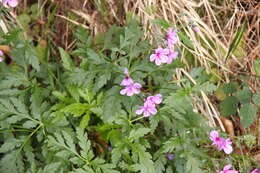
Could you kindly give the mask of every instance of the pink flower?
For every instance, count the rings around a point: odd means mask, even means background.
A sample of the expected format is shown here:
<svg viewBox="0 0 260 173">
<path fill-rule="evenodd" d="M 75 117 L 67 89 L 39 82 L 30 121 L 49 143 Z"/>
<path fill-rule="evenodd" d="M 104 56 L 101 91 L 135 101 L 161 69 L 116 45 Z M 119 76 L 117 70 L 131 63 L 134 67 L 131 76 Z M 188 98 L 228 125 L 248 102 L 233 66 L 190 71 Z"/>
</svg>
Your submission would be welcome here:
<svg viewBox="0 0 260 173">
<path fill-rule="evenodd" d="M 175 31 L 171 28 L 169 29 L 168 30 L 166 36 L 167 43 L 169 48 L 172 48 L 174 45 L 175 44 L 179 41 L 179 39 L 176 31 Z"/>
<path fill-rule="evenodd" d="M 152 115 L 155 115 L 157 113 L 157 109 L 156 109 L 154 104 L 151 104 L 147 102 L 145 102 L 143 107 L 142 105 L 137 111 L 136 109 L 136 114 L 139 115 L 143 114 L 144 117 L 148 117 Z"/>
<path fill-rule="evenodd" d="M 198 26 L 192 26 L 192 30 L 195 32 L 200 32 L 200 30 Z"/>
<path fill-rule="evenodd" d="M 231 145 L 232 143 L 230 139 L 228 139 L 230 138 L 226 139 L 219 137 L 219 133 L 216 131 L 214 130 L 210 132 L 210 137 L 209 137 L 211 141 L 213 141 L 212 145 L 216 145 L 218 150 L 220 150 L 218 151 L 225 150 L 223 151 L 227 154 L 230 154 L 233 150 L 232 146 Z"/>
<path fill-rule="evenodd" d="M 157 94 L 154 96 L 148 96 L 146 100 L 145 101 L 145 102 L 149 102 L 151 104 L 155 104 L 153 105 L 160 104 L 162 101 L 162 95 L 161 94 Z"/>
<path fill-rule="evenodd" d="M 260 173 L 260 168 L 256 168 L 258 169 L 254 169 L 251 173 Z"/>
<path fill-rule="evenodd" d="M 15 7 L 18 5 L 18 1 L 16 0 L 3 0 L 3 4 L 5 7 L 9 6 L 14 8 Z"/>
<path fill-rule="evenodd" d="M 233 149 L 231 144 L 232 144 L 231 140 L 228 138 L 229 139 L 224 139 L 223 142 L 223 147 L 222 147 L 225 153 L 228 154 L 232 153 Z"/>
<path fill-rule="evenodd" d="M 123 89 L 120 91 L 120 94 L 123 95 L 131 96 L 135 94 L 139 94 L 140 92 L 141 86 L 142 88 L 141 84 L 137 83 L 133 83 L 129 85 L 128 85 Z"/>
<path fill-rule="evenodd" d="M 162 101 L 162 95 L 160 94 L 158 94 L 154 96 L 150 96 L 145 99 L 144 106 L 140 106 L 138 110 L 136 110 L 136 114 L 141 115 L 142 113 L 144 117 L 148 117 L 152 115 L 155 115 L 157 112 L 156 105 L 161 103 Z"/>
<path fill-rule="evenodd" d="M 218 172 L 221 173 L 237 173 L 239 172 L 235 170 L 231 170 L 229 169 L 233 166 L 229 164 L 230 165 L 226 165 L 223 170 L 223 171 Z"/>
<path fill-rule="evenodd" d="M 120 85 L 122 86 L 126 86 L 134 84 L 134 82 L 131 77 L 127 76 L 121 81 Z"/>
<path fill-rule="evenodd" d="M 2 61 L 4 60 L 2 56 L 5 54 L 0 50 L 0 62 L 4 62 Z"/>
<path fill-rule="evenodd" d="M 124 74 L 127 76 L 129 76 L 129 72 L 127 68 L 124 68 Z"/>
<path fill-rule="evenodd" d="M 155 64 L 159 66 L 160 65 L 163 63 L 166 63 L 168 59 L 169 49 L 164 49 L 159 47 L 159 49 L 158 47 L 155 51 L 155 54 L 153 54 L 150 56 L 150 60 L 151 62 L 155 61 Z"/>
<path fill-rule="evenodd" d="M 168 55 L 168 59 L 166 63 L 169 64 L 171 64 L 173 60 L 175 60 L 177 58 L 178 54 L 178 52 L 172 51 L 170 50 Z"/>
</svg>

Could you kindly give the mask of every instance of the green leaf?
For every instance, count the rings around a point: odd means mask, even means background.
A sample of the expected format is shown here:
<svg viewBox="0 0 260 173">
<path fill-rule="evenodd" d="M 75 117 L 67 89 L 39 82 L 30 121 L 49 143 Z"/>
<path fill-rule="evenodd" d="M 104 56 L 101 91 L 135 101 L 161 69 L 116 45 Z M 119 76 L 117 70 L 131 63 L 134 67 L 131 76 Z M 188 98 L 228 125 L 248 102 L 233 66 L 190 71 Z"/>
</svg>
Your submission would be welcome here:
<svg viewBox="0 0 260 173">
<path fill-rule="evenodd" d="M 253 68 L 255 72 L 259 77 L 260 75 L 260 59 L 259 58 L 253 61 Z"/>
<path fill-rule="evenodd" d="M 5 142 L 2 146 L 1 144 L 0 150 L 0 153 L 5 153 L 9 151 L 14 149 L 19 143 L 19 141 L 14 138 L 12 138 L 6 141 Z"/>
<path fill-rule="evenodd" d="M 95 79 L 98 81 L 95 83 L 93 91 L 96 92 L 101 88 L 110 80 L 111 76 L 111 75 L 108 71 L 106 72 L 102 75 Z"/>
<path fill-rule="evenodd" d="M 204 173 L 204 172 L 200 167 L 200 162 L 199 160 L 195 158 L 190 156 L 189 158 L 188 156 L 187 166 L 186 164 L 187 173 Z"/>
<path fill-rule="evenodd" d="M 44 173 L 51 172 L 56 172 L 61 165 L 61 163 L 59 162 L 53 162 L 55 163 L 51 163 L 45 166 L 43 171 Z"/>
<path fill-rule="evenodd" d="M 155 19 L 150 22 L 153 24 L 155 24 L 162 27 L 162 28 L 166 29 L 170 27 L 170 24 L 166 21 L 162 19 Z"/>
<path fill-rule="evenodd" d="M 74 65 L 70 57 L 70 55 L 62 48 L 60 47 L 58 48 L 61 56 L 63 67 L 67 70 L 72 71 L 74 66 Z"/>
<path fill-rule="evenodd" d="M 220 103 L 220 107 L 221 115 L 224 116 L 229 116 L 235 114 L 236 114 L 237 110 L 237 108 L 239 101 L 236 97 L 233 96 L 229 96 L 225 98 L 225 100 Z"/>
<path fill-rule="evenodd" d="M 239 102 L 243 104 L 248 103 L 249 103 L 251 98 L 252 94 L 250 90 L 251 89 L 244 87 L 246 88 L 242 88 L 244 89 L 239 91 L 234 95 L 239 99 Z"/>
<path fill-rule="evenodd" d="M 226 95 L 227 94 L 231 94 L 236 92 L 238 88 L 239 87 L 237 83 L 233 82 L 225 84 L 224 84 L 222 88 Z"/>
<path fill-rule="evenodd" d="M 93 50 L 89 48 L 88 47 L 87 52 L 88 58 L 91 63 L 96 64 L 100 64 L 104 63 L 104 60 L 101 59 L 99 55 L 100 54 L 98 54 Z"/>
<path fill-rule="evenodd" d="M 129 137 L 130 141 L 133 141 L 138 139 L 149 133 L 151 130 L 152 129 L 146 128 L 139 128 L 137 129 L 133 129 L 130 133 Z"/>
<path fill-rule="evenodd" d="M 30 65 L 31 64 L 33 68 L 37 70 L 38 71 L 40 71 L 40 65 L 39 60 L 37 56 L 37 52 L 34 46 L 33 48 L 30 44 L 26 49 L 25 54 L 26 61 L 27 59 Z"/>
<path fill-rule="evenodd" d="M 243 24 L 243 25 L 239 27 L 235 35 L 235 36 L 230 45 L 229 48 L 228 52 L 225 58 L 226 61 L 228 57 L 232 54 L 239 44 L 242 38 L 244 33 L 246 30 L 246 24 Z"/>
<path fill-rule="evenodd" d="M 258 106 L 260 106 L 260 94 L 254 94 L 252 99 L 253 99 L 254 104 Z"/>
<path fill-rule="evenodd" d="M 133 167 L 135 171 L 140 171 L 142 173 L 155 173 L 154 162 L 152 161 L 152 157 L 150 153 L 145 151 L 146 149 L 143 145 L 139 144 L 133 144 L 132 147 L 131 145 L 133 154 L 132 158 L 134 161 L 134 157 L 137 156 L 139 161 L 140 162 L 138 162 L 131 167 Z"/>
<path fill-rule="evenodd" d="M 16 107 L 17 111 L 24 114 L 28 114 L 28 111 L 24 103 L 20 100 L 16 98 L 10 98 L 10 99 L 15 107 Z"/>
<path fill-rule="evenodd" d="M 254 105 L 247 103 L 249 104 L 242 105 L 244 106 L 240 109 L 240 113 L 239 113 L 241 124 L 246 128 L 250 126 L 254 121 L 256 119 L 256 115 L 257 109 Z"/>
<path fill-rule="evenodd" d="M 21 163 L 22 159 L 21 154 L 16 151 L 18 150 L 12 150 L 11 152 L 4 155 L 5 156 L 1 158 L 0 165 L 0 172 L 3 173 L 20 173 L 24 172 L 24 165 Z"/>
<path fill-rule="evenodd" d="M 87 160 L 91 160 L 94 156 L 94 155 L 91 149 L 91 144 L 89 140 L 88 139 L 87 133 L 84 134 L 84 130 L 80 128 L 77 128 L 77 137 L 79 141 L 79 143 L 78 143 L 81 149 L 80 153 L 82 157 L 87 158 L 89 159 Z"/>
<path fill-rule="evenodd" d="M 84 114 L 82 113 L 84 113 L 91 107 L 87 104 L 83 103 L 74 103 L 72 104 L 71 104 L 62 109 L 61 112 L 69 113 L 75 116 L 80 116 Z"/>
<path fill-rule="evenodd" d="M 194 48 L 193 42 L 188 38 L 190 37 L 187 37 L 185 33 L 181 32 L 177 32 L 178 36 L 185 46 L 186 46 L 191 49 L 195 49 Z"/>
<path fill-rule="evenodd" d="M 24 13 L 23 13 L 18 16 L 17 17 L 18 20 L 23 27 L 28 28 L 29 26 L 30 21 L 31 23 L 31 18 L 28 14 Z"/>
<path fill-rule="evenodd" d="M 88 126 L 90 118 L 90 114 L 88 113 L 86 114 L 82 117 L 82 118 L 80 122 L 80 128 L 84 129 Z"/>
<path fill-rule="evenodd" d="M 27 120 L 29 121 L 26 121 L 23 125 L 23 127 L 29 129 L 33 128 L 37 126 L 37 122 L 36 124 L 34 121 Z"/>
</svg>

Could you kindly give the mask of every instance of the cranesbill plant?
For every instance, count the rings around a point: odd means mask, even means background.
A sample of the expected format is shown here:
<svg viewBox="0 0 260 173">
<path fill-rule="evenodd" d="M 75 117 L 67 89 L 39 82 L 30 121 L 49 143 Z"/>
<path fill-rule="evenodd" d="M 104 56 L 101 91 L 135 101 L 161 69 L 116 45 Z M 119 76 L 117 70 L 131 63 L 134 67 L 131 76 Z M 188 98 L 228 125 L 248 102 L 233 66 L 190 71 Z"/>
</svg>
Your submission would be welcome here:
<svg viewBox="0 0 260 173">
<path fill-rule="evenodd" d="M 232 154 L 222 156 L 211 146 L 208 137 L 209 128 L 203 116 L 194 110 L 192 95 L 197 95 L 202 89 L 206 94 L 210 94 L 216 89 L 215 85 L 208 82 L 209 78 L 204 69 L 200 68 L 193 69 L 189 74 L 195 78 L 196 84 L 191 83 L 189 79 L 185 77 L 180 81 L 176 81 L 176 68 L 185 67 L 180 58 L 180 53 L 176 51 L 184 49 L 179 45 L 183 41 L 174 29 L 168 28 L 167 33 L 161 36 L 165 40 L 157 43 L 149 44 L 148 40 L 144 40 L 142 31 L 137 22 L 131 20 L 126 27 L 112 27 L 108 32 L 92 38 L 84 28 L 78 28 L 75 32 L 76 48 L 69 52 L 61 48 L 53 48 L 59 52 L 60 56 L 48 57 L 48 52 L 43 53 L 31 42 L 23 38 L 23 34 L 18 34 L 21 30 L 8 33 L 8 38 L 4 33 L 0 40 L 1 44 L 9 44 L 11 51 L 12 65 L 0 63 L 0 96 L 1 134 L 0 139 L 2 143 L 0 149 L 0 172 L 20 173 L 29 172 L 43 173 L 47 172 L 64 173 L 62 172 L 79 173 L 85 172 L 94 173 L 127 173 L 131 172 L 152 173 L 176 172 L 181 173 L 202 173 L 215 172 L 222 169 L 224 164 L 224 158 L 232 157 Z M 221 150 L 230 152 L 230 141 L 220 137 L 215 131 L 211 136 L 211 140 Z M 228 165 L 223 171 L 232 171 Z M 231 158 L 227 162 L 232 162 Z"/>
</svg>

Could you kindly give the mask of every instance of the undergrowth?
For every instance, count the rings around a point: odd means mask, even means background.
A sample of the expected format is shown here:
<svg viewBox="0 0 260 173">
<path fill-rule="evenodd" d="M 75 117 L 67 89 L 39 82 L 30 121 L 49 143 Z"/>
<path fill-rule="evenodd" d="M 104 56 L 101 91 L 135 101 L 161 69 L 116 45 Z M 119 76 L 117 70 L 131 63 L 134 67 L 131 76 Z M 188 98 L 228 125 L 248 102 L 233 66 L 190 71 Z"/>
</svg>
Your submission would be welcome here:
<svg viewBox="0 0 260 173">
<path fill-rule="evenodd" d="M 8 32 L 1 31 L 0 44 L 9 49 L 4 49 L 3 61 L 0 65 L 0 123 L 1 127 L 0 140 L 0 172 L 21 173 L 25 172 L 38 173 L 50 172 L 105 173 L 130 172 L 153 173 L 173 172 L 180 173 L 211 173 L 223 170 L 224 166 L 230 164 L 241 173 L 248 173 L 258 166 L 251 154 L 258 150 L 256 137 L 257 128 L 252 128 L 256 123 L 259 106 L 259 91 L 252 91 L 246 76 L 231 79 L 229 83 L 219 84 L 219 80 L 214 73 L 208 72 L 207 67 L 197 65 L 185 71 L 187 63 L 180 57 L 191 55 L 194 48 L 194 43 L 184 31 L 191 26 L 180 27 L 161 20 L 156 23 L 161 29 L 155 42 L 144 36 L 143 29 L 136 20 L 129 18 L 124 26 L 112 26 L 107 32 L 92 36 L 86 28 L 72 26 L 75 43 L 75 47 L 69 51 L 43 40 L 37 42 L 29 35 L 27 26 L 31 22 L 16 24 L 9 21 Z M 230 137 L 234 151 L 230 154 L 226 154 L 212 145 L 209 136 L 210 131 L 214 129 L 220 131 L 217 126 L 224 120 L 216 120 L 218 116 L 201 111 L 197 106 L 204 106 L 212 112 L 215 108 L 206 100 L 210 98 L 215 101 L 222 118 L 238 121 L 242 128 L 253 132 L 248 134 L 231 131 L 226 129 L 228 133 L 220 133 L 226 138 Z M 179 44 L 174 45 L 174 50 L 180 54 L 173 62 L 162 64 L 158 66 L 148 59 L 157 47 L 168 47 L 164 42 L 166 28 L 175 27 L 178 31 Z M 147 116 L 137 115 L 137 109 L 143 109 L 142 105 L 146 106 L 147 98 L 159 94 L 163 97 L 159 104 L 149 105 L 157 110 Z M 131 96 L 124 95 L 121 90 L 130 86 L 121 83 L 127 76 L 142 86 Z M 6 9 L 1 7 L 2 16 L 10 12 Z M 209 104 L 199 104 L 205 102 Z"/>
</svg>

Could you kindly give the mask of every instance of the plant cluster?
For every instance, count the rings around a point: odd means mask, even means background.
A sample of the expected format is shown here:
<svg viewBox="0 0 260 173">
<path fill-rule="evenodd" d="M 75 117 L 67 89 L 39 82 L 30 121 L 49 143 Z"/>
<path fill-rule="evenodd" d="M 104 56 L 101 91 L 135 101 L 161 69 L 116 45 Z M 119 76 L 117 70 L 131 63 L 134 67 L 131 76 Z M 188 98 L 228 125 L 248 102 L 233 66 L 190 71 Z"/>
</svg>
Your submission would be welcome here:
<svg viewBox="0 0 260 173">
<path fill-rule="evenodd" d="M 24 38 L 24 32 L 18 29 L 14 29 L 7 34 L 1 33 L 0 44 L 11 46 L 11 54 L 1 53 L 0 74 L 0 125 L 1 129 L 0 138 L 0 172 L 23 173 L 67 172 L 76 173 L 126 173 L 130 172 L 153 173 L 206 173 L 216 172 L 227 173 L 248 172 L 256 167 L 253 162 L 245 162 L 245 157 L 239 158 L 234 154 L 230 139 L 219 137 L 219 133 L 206 125 L 206 119 L 198 112 L 193 109 L 193 95 L 199 95 L 202 90 L 209 95 L 218 90 L 217 86 L 208 80 L 212 77 L 207 75 L 204 68 L 195 68 L 188 73 L 196 80 L 196 85 L 186 76 L 180 81 L 173 80 L 176 75 L 176 68 L 182 68 L 184 65 L 178 56 L 183 48 L 178 43 L 188 41 L 182 32 L 169 29 L 153 55 L 151 51 L 155 48 L 147 40 L 143 39 L 142 29 L 136 21 L 132 20 L 124 27 L 114 26 L 106 33 L 94 37 L 90 36 L 86 29 L 79 28 L 75 31 L 75 35 L 77 48 L 69 52 L 61 48 L 53 48 L 60 53 L 60 58 L 50 54 L 50 48 L 39 44 L 35 46 L 32 40 Z M 218 152 L 210 144 L 210 139 L 217 146 Z M 9 55 L 12 63 L 4 63 Z M 222 155 L 221 150 L 230 155 Z M 230 170 L 232 164 L 235 170 Z M 260 98 L 254 96 L 254 100 Z M 260 170 L 254 169 L 254 173 Z"/>
</svg>

